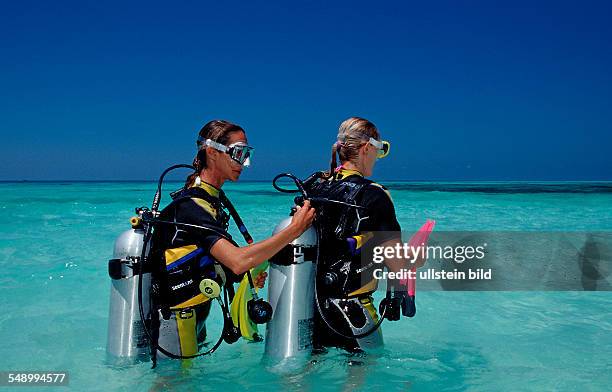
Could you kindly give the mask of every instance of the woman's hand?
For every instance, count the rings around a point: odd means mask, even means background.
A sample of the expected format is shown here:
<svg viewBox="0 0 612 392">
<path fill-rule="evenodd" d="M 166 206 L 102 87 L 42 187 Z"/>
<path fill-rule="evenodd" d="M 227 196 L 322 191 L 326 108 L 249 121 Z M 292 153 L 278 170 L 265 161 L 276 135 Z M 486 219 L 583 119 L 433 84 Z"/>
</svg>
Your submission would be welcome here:
<svg viewBox="0 0 612 392">
<path fill-rule="evenodd" d="M 267 276 L 268 275 L 267 272 L 263 271 L 262 271 L 255 277 L 254 281 L 254 285 L 258 288 L 261 289 L 264 287 Z"/>
<path fill-rule="evenodd" d="M 227 240 L 222 238 L 215 242 L 210 251 L 211 255 L 222 264 L 229 268 L 235 274 L 241 274 L 265 261 L 276 254 L 284 247 L 302 234 L 313 222 L 315 211 L 310 205 L 310 201 L 306 201 L 302 207 L 297 207 L 296 211 L 289 226 L 267 239 L 241 248 L 236 246 Z M 263 278 L 262 285 L 266 278 Z"/>
<path fill-rule="evenodd" d="M 310 206 L 310 200 L 305 200 L 302 206 L 296 206 L 296 211 L 292 218 L 291 225 L 295 231 L 295 237 L 298 237 L 311 226 L 315 216 L 315 209 Z"/>
</svg>

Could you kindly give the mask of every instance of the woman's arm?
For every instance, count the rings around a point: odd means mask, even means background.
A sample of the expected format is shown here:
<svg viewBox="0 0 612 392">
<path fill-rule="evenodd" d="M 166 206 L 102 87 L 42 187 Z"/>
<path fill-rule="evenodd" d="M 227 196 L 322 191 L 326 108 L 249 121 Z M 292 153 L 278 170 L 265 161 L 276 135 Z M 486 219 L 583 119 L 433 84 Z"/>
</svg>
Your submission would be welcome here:
<svg viewBox="0 0 612 392">
<path fill-rule="evenodd" d="M 293 216 L 290 224 L 284 229 L 267 239 L 244 247 L 238 247 L 224 239 L 220 239 L 211 247 L 210 252 L 212 256 L 222 264 L 229 268 L 232 272 L 238 275 L 243 273 L 267 260 L 276 254 L 285 246 L 298 237 L 311 225 L 314 218 L 315 210 L 310 207 L 310 201 L 305 201 L 302 207 L 298 206 L 297 210 Z"/>
</svg>

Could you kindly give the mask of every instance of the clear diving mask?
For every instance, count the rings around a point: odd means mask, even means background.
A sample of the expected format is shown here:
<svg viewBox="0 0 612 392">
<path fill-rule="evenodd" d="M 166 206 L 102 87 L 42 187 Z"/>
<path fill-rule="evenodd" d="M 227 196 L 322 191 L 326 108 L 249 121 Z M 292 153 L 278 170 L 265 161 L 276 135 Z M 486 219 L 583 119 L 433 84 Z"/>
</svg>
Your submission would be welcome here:
<svg viewBox="0 0 612 392">
<path fill-rule="evenodd" d="M 197 144 L 200 149 L 204 146 L 210 147 L 215 149 L 221 152 L 227 153 L 230 157 L 234 161 L 245 167 L 249 167 L 251 162 L 251 158 L 253 154 L 254 148 L 250 146 L 244 142 L 239 142 L 233 143 L 228 146 L 221 144 L 210 139 L 205 139 L 201 137 L 198 137 Z"/>
</svg>

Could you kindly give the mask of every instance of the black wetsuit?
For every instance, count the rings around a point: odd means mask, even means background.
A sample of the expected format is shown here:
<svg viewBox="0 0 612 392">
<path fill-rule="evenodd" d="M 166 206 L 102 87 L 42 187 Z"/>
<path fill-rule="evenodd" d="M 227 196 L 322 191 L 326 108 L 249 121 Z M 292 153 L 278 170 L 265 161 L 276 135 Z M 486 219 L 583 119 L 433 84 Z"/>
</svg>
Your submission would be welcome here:
<svg viewBox="0 0 612 392">
<path fill-rule="evenodd" d="M 193 309 L 196 314 L 198 329 L 198 341 L 202 342 L 206 335 L 204 321 L 209 314 L 211 303 L 199 290 L 199 282 L 206 277 L 220 281 L 219 268 L 215 269 L 215 261 L 210 254 L 211 247 L 222 238 L 232 239 L 227 232 L 228 217 L 219 199 L 219 190 L 211 185 L 203 183 L 199 186 L 190 188 L 184 191 L 168 206 L 162 211 L 159 218 L 164 221 L 179 222 L 187 224 L 207 227 L 211 230 L 183 226 L 161 225 L 154 232 L 152 258 L 157 268 L 154 274 L 155 299 L 159 308 L 166 309 Z M 226 269 L 230 283 L 235 277 Z"/>
<path fill-rule="evenodd" d="M 371 263 L 371 258 L 361 256 L 374 246 L 393 239 L 399 239 L 401 229 L 396 217 L 394 205 L 387 190 L 383 186 L 366 179 L 359 172 L 342 169 L 331 179 L 313 186 L 310 190 L 312 196 L 324 197 L 360 205 L 359 209 L 327 203 L 318 217 L 321 232 L 319 261 L 317 265 L 317 292 L 327 320 L 341 333 L 351 336 L 357 333 L 353 326 L 363 327 L 366 331 L 372 323 L 379 320 L 371 296 L 378 286 L 372 275 L 373 270 L 380 267 Z M 322 319 L 318 310 L 315 322 L 314 339 L 315 347 L 336 346 L 352 352 L 361 350 L 364 345 L 361 340 L 343 337 L 332 331 Z M 359 243 L 365 243 L 357 254 L 352 250 L 347 251 L 347 238 L 360 238 Z M 332 299 L 337 302 L 333 306 L 327 301 Z M 379 342 L 382 344 L 382 334 Z"/>
</svg>

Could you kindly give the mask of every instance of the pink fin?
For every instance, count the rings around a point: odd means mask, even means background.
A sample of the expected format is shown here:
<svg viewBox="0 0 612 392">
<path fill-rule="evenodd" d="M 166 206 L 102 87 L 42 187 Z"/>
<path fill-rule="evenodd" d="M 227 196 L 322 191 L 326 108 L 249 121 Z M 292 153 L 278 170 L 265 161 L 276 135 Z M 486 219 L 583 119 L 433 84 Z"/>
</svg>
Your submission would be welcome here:
<svg viewBox="0 0 612 392">
<path fill-rule="evenodd" d="M 425 223 L 411 238 L 408 243 L 409 246 L 415 248 L 421 246 L 427 246 L 427 242 L 430 235 L 435 225 L 435 221 L 428 219 Z M 414 272 L 414 278 L 410 279 L 401 279 L 400 284 L 406 287 L 409 296 L 415 296 L 416 290 L 416 268 L 413 268 L 410 270 Z"/>
</svg>

